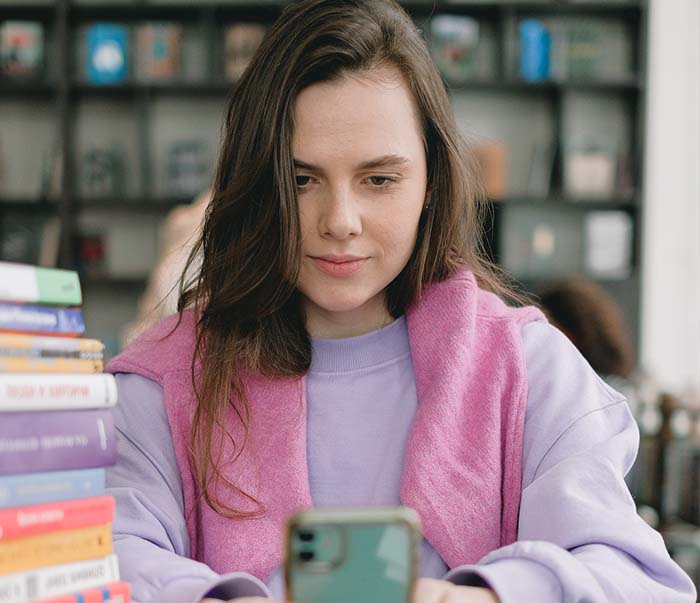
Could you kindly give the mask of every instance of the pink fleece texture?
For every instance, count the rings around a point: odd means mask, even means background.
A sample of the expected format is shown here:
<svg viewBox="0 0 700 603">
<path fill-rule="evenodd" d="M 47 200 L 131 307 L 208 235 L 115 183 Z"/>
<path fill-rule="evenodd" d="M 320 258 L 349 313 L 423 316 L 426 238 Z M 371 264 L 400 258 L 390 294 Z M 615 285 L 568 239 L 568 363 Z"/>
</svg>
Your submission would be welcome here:
<svg viewBox="0 0 700 603">
<path fill-rule="evenodd" d="M 521 333 L 523 323 L 545 319 L 537 308 L 509 308 L 496 296 L 479 288 L 472 273 L 464 270 L 448 280 L 427 287 L 420 300 L 406 314 L 419 403 L 407 446 L 400 488 L 401 502 L 420 513 L 425 536 L 450 567 L 474 563 L 492 550 L 516 541 L 521 488 L 522 444 L 527 388 Z M 282 561 L 285 520 L 293 511 L 312 506 L 306 454 L 306 379 L 248 376 L 244 381 L 250 405 L 250 434 L 243 454 L 234 455 L 229 438 L 223 438 L 222 467 L 227 478 L 264 504 L 265 514 L 255 519 L 235 520 L 221 517 L 203 502 L 195 509 L 197 492 L 188 454 L 189 435 L 196 402 L 192 387 L 191 363 L 195 339 L 194 313 L 185 311 L 179 326 L 172 332 L 178 316 L 167 318 L 145 333 L 107 366 L 109 372 L 138 373 L 161 384 L 182 481 L 191 557 L 210 566 L 215 572 L 247 571 L 264 580 Z M 252 509 L 249 499 L 218 482 L 213 488 L 222 501 L 235 508 Z M 243 442 L 243 429 L 232 409 L 225 427 L 237 447 Z"/>
</svg>

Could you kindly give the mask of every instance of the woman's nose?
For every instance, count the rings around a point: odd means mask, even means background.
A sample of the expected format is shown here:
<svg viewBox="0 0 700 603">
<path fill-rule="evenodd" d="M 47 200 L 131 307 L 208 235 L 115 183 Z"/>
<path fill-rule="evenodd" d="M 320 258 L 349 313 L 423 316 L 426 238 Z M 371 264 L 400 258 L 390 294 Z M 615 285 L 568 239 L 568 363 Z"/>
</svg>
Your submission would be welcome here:
<svg viewBox="0 0 700 603">
<path fill-rule="evenodd" d="M 361 234 L 362 230 L 362 222 L 360 208 L 349 187 L 337 187 L 329 192 L 329 195 L 324 204 L 320 224 L 320 229 L 322 236 L 341 240 Z"/>
</svg>

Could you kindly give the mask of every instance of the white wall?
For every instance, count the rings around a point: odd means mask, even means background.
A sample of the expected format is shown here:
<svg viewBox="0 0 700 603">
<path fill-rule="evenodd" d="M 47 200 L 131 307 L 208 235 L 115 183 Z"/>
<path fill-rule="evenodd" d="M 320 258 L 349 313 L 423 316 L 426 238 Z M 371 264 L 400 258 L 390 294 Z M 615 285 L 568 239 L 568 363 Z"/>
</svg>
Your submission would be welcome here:
<svg viewBox="0 0 700 603">
<path fill-rule="evenodd" d="M 676 393 L 691 394 L 700 404 L 700 2 L 696 0 L 650 0 L 646 154 L 645 161 L 645 179 L 641 351 L 641 364 L 657 379 L 661 387 Z"/>
</svg>

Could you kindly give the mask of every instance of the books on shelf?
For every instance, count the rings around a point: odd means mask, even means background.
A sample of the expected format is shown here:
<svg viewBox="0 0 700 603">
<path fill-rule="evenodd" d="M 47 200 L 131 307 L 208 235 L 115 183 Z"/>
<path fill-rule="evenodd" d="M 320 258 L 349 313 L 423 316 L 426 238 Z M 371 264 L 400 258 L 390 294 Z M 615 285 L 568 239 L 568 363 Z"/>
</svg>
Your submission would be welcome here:
<svg viewBox="0 0 700 603">
<path fill-rule="evenodd" d="M 168 146 L 166 152 L 166 169 L 168 188 L 169 193 L 175 195 L 195 196 L 207 187 L 209 179 L 209 169 L 208 144 L 202 140 L 178 140 Z"/>
<path fill-rule="evenodd" d="M 43 27 L 41 23 L 28 21 L 5 21 L 0 24 L 0 73 L 5 77 L 16 78 L 39 77 L 41 73 L 44 56 L 44 48 Z"/>
<path fill-rule="evenodd" d="M 550 78 L 550 63 L 551 35 L 544 23 L 537 19 L 525 19 L 519 23 L 520 47 L 520 56 L 519 69 L 520 77 L 529 82 L 541 82 Z"/>
<path fill-rule="evenodd" d="M 115 513 L 115 500 L 105 495 L 105 468 L 116 463 L 116 436 L 111 409 L 117 402 L 116 382 L 113 375 L 101 373 L 105 346 L 100 341 L 75 337 L 85 330 L 79 307 L 82 297 L 77 272 L 0 262 L 0 449 L 0 603 L 27 603 L 49 599 L 62 603 L 94 601 L 130 602 L 129 585 L 119 582 L 118 564 L 113 554 L 111 528 Z"/>
<path fill-rule="evenodd" d="M 229 81 L 235 82 L 240 79 L 265 35 L 267 27 L 258 23 L 236 23 L 226 27 L 224 31 L 224 77 Z"/>
<path fill-rule="evenodd" d="M 547 278 L 580 272 L 583 252 L 583 240 L 580 214 L 563 207 L 561 211 L 545 210 L 535 207 L 514 207 L 506 208 L 503 218 L 503 235 L 501 241 L 501 255 L 503 267 L 517 278 Z"/>
<path fill-rule="evenodd" d="M 126 80 L 128 72 L 128 31 L 125 26 L 109 23 L 96 23 L 87 28 L 87 80 L 90 84 L 105 85 L 119 84 Z"/>
<path fill-rule="evenodd" d="M 180 70 L 183 32 L 181 26 L 173 24 L 150 23 L 138 27 L 136 31 L 136 44 L 135 69 L 137 78 L 144 81 L 164 81 L 171 80 L 177 77 Z"/>
<path fill-rule="evenodd" d="M 93 145 L 87 148 L 82 156 L 81 167 L 81 189 L 83 194 L 90 197 L 112 197 L 125 195 L 127 178 L 127 154 L 123 146 L 115 143 L 109 144 L 102 143 L 98 145 Z"/>
<path fill-rule="evenodd" d="M 478 67 L 479 34 L 480 30 L 478 21 L 470 16 L 441 14 L 433 17 L 430 21 L 430 48 L 433 59 L 443 76 L 449 81 L 457 84 L 466 82 L 475 77 Z"/>
</svg>

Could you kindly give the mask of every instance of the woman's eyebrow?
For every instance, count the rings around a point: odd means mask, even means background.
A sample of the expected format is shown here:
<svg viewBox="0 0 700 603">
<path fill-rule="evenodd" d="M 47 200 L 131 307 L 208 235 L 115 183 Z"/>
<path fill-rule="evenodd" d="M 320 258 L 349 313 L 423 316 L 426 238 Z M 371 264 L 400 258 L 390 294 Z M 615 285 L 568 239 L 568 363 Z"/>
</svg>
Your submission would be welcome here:
<svg viewBox="0 0 700 603">
<path fill-rule="evenodd" d="M 394 154 L 388 154 L 360 163 L 357 167 L 358 170 L 363 170 L 390 167 L 395 167 L 410 163 L 410 159 L 406 157 Z M 294 159 L 294 167 L 300 169 L 305 169 L 310 171 L 323 172 L 322 168 L 298 159 Z"/>
</svg>

